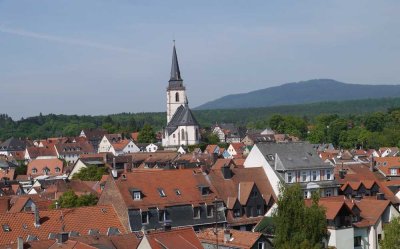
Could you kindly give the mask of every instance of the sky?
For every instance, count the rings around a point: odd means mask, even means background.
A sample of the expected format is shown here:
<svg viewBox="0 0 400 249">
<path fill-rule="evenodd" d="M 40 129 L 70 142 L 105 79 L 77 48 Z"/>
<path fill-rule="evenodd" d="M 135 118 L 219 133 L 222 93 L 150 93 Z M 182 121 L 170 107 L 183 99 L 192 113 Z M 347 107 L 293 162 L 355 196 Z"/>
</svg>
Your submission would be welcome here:
<svg viewBox="0 0 400 249">
<path fill-rule="evenodd" d="M 92 115 L 128 112 L 160 112 L 166 110 L 166 88 L 168 83 L 171 64 L 173 40 L 175 40 L 182 77 L 187 89 L 189 104 L 192 108 L 214 99 L 230 94 L 247 92 L 291 82 L 322 78 L 329 78 L 348 83 L 371 84 L 399 84 L 400 46 L 400 1 L 353 0 L 322 1 L 318 0 L 292 1 L 285 0 L 267 1 L 238 1 L 234 0 L 202 1 L 187 1 L 81 0 L 0 0 L 0 113 L 5 113 L 17 120 L 42 113 Z"/>
</svg>

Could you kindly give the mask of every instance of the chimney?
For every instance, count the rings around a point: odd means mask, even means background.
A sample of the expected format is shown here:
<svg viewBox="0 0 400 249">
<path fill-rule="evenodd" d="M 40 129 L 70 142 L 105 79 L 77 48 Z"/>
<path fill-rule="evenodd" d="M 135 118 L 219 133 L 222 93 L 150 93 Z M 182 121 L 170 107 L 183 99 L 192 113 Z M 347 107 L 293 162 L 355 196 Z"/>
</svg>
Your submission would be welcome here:
<svg viewBox="0 0 400 249">
<path fill-rule="evenodd" d="M 164 222 L 163 227 L 164 227 L 164 231 L 170 231 L 172 228 L 172 226 L 170 222 Z"/>
<path fill-rule="evenodd" d="M 59 244 L 66 243 L 64 242 L 68 241 L 69 237 L 69 234 L 66 232 L 62 232 L 62 233 L 57 234 L 57 243 Z"/>
<path fill-rule="evenodd" d="M 40 221 L 39 210 L 37 206 L 35 205 L 32 206 L 34 213 L 34 225 L 35 227 L 39 227 L 40 225 Z"/>
<path fill-rule="evenodd" d="M 231 239 L 231 234 L 229 229 L 225 229 L 224 231 L 224 235 L 223 240 L 224 238 L 224 243 L 226 243 L 230 241 Z"/>
<path fill-rule="evenodd" d="M 232 172 L 229 166 L 227 165 L 223 165 L 225 166 L 221 167 L 221 169 L 224 179 L 231 179 L 232 177 Z"/>
<path fill-rule="evenodd" d="M 18 237 L 17 240 L 17 249 L 23 249 L 24 247 L 24 242 L 22 237 Z"/>
</svg>

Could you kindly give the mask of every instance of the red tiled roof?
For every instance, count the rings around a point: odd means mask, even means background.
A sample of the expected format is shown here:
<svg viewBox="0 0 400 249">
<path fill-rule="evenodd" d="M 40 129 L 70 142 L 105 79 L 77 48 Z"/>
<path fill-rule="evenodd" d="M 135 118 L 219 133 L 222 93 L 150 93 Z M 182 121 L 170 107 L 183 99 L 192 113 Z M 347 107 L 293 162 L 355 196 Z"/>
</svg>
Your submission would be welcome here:
<svg viewBox="0 0 400 249">
<path fill-rule="evenodd" d="M 147 169 L 143 170 L 137 169 L 125 174 L 125 179 L 121 177 L 115 181 L 127 207 L 135 209 L 146 209 L 149 207 L 161 207 L 188 204 L 198 205 L 201 203 L 213 203 L 216 196 L 216 191 L 208 182 L 205 176 L 200 173 L 194 173 L 194 171 L 190 169 L 168 170 L 159 170 Z M 131 190 L 134 189 L 141 191 L 143 198 L 140 200 L 133 200 Z M 206 186 L 210 188 L 211 193 L 203 196 L 200 190 L 200 186 Z M 160 194 L 160 188 L 164 191 L 166 197 L 162 197 Z M 180 195 L 176 193 L 177 188 L 180 192 Z"/>
<path fill-rule="evenodd" d="M 112 145 L 116 151 L 122 151 L 131 141 L 132 140 L 125 139 L 124 140 L 120 140 L 114 143 L 112 143 Z"/>
<path fill-rule="evenodd" d="M 376 163 L 376 167 L 387 176 L 390 176 L 391 174 L 390 169 L 395 168 L 397 169 L 400 168 L 400 157 L 382 157 L 380 158 L 374 158 L 374 159 Z M 396 176 L 400 175 L 399 172 Z"/>
<path fill-rule="evenodd" d="M 44 175 L 43 171 L 45 168 L 49 169 L 49 175 L 54 175 L 52 176 L 58 175 L 62 175 L 63 173 L 63 161 L 60 160 L 56 158 L 54 159 L 35 159 L 28 163 L 27 174 L 34 175 Z M 38 170 L 36 172 L 38 173 L 33 173 L 32 169 L 34 169 Z M 58 172 L 56 172 L 56 168 L 58 168 L 61 170 Z"/>
<path fill-rule="evenodd" d="M 15 174 L 15 168 L 11 168 L 7 169 L 0 169 L 0 179 L 7 178 L 10 180 L 14 180 Z"/>
<path fill-rule="evenodd" d="M 205 148 L 205 152 L 209 153 L 210 154 L 214 153 L 216 148 L 219 146 L 215 144 L 210 144 Z"/>
<path fill-rule="evenodd" d="M 255 184 L 253 183 L 255 182 L 239 182 L 239 185 L 238 198 L 241 205 L 246 205 L 248 199 Z"/>
<path fill-rule="evenodd" d="M 95 151 L 92 145 L 87 142 L 77 142 L 75 143 L 67 143 L 59 144 L 55 145 L 56 148 L 58 153 L 61 155 L 76 154 L 85 154 L 94 153 Z"/>
<path fill-rule="evenodd" d="M 226 247 L 230 247 L 248 249 L 252 248 L 257 241 L 259 240 L 262 235 L 261 233 L 235 230 L 231 229 L 229 232 L 231 237 L 228 241 L 224 242 L 224 229 L 220 229 L 218 232 L 218 241 L 219 245 Z M 204 230 L 197 233 L 198 237 L 202 243 L 216 244 L 216 235 L 213 228 L 209 228 Z"/>
<path fill-rule="evenodd" d="M 34 225 L 34 214 L 25 212 L 9 214 L 0 214 L 0 224 L 7 224 L 10 228 L 9 232 L 2 231 L 0 234 L 0 244 L 8 244 L 15 243 L 19 236 L 26 240 L 28 235 L 37 236 L 39 240 L 46 240 L 50 233 L 60 233 L 64 227 L 64 231 L 75 231 L 83 235 L 88 234 L 89 229 L 98 229 L 101 234 L 106 234 L 109 227 L 113 227 L 117 228 L 123 233 L 127 233 L 119 220 L 117 215 L 112 206 L 108 205 L 103 206 L 99 206 L 83 207 L 71 209 L 64 209 L 40 211 L 40 226 L 36 227 Z"/>
<path fill-rule="evenodd" d="M 180 229 L 175 229 L 167 231 L 161 231 L 151 232 L 145 235 L 152 249 L 165 249 L 163 248 L 179 249 L 183 248 L 188 249 L 204 249 L 200 241 L 194 232 L 193 228 L 182 228 Z"/>
<path fill-rule="evenodd" d="M 41 156 L 52 156 L 56 157 L 57 155 L 54 145 L 46 147 L 27 147 L 27 149 L 26 149 L 31 159 L 34 159 Z"/>
<path fill-rule="evenodd" d="M 7 196 L 3 196 L 1 197 L 0 198 L 0 214 L 5 213 L 9 210 L 10 202 L 10 198 L 12 197 Z"/>
<path fill-rule="evenodd" d="M 131 132 L 131 137 L 134 141 L 138 141 L 138 138 L 139 132 L 133 132 L 132 134 Z"/>
</svg>

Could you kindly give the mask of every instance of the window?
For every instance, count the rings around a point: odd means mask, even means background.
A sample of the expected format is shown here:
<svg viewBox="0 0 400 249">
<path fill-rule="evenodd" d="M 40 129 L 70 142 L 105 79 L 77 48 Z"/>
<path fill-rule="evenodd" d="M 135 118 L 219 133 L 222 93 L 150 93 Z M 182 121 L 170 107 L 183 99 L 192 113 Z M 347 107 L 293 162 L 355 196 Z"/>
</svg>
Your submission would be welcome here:
<svg viewBox="0 0 400 249">
<path fill-rule="evenodd" d="M 262 215 L 262 210 L 261 205 L 257 205 L 257 215 Z"/>
<path fill-rule="evenodd" d="M 313 181 L 317 181 L 317 171 L 312 171 L 312 179 Z"/>
<path fill-rule="evenodd" d="M 195 139 L 198 140 L 199 140 L 199 131 L 196 127 Z"/>
<path fill-rule="evenodd" d="M 354 247 L 359 247 L 363 245 L 361 243 L 362 239 L 361 241 L 361 236 L 357 236 L 355 237 L 354 238 Z"/>
<path fill-rule="evenodd" d="M 258 249 L 265 249 L 265 242 L 258 242 Z"/>
<path fill-rule="evenodd" d="M 139 192 L 134 192 L 133 194 L 134 200 L 140 200 L 141 198 L 141 193 Z"/>
<path fill-rule="evenodd" d="M 176 92 L 175 97 L 175 101 L 178 102 L 179 102 L 179 94 L 180 93 Z"/>
<path fill-rule="evenodd" d="M 207 208 L 207 217 L 213 217 L 214 215 L 214 205 L 208 205 Z"/>
<path fill-rule="evenodd" d="M 163 189 L 162 188 L 158 188 L 158 190 L 160 197 L 166 197 L 166 195 Z"/>
<path fill-rule="evenodd" d="M 287 172 L 287 179 L 288 183 L 291 183 L 293 179 L 292 172 Z"/>
<path fill-rule="evenodd" d="M 200 207 L 193 207 L 193 218 L 195 219 L 199 219 L 200 217 Z"/>
<path fill-rule="evenodd" d="M 175 134 L 173 134 L 173 138 L 175 138 Z"/>
<path fill-rule="evenodd" d="M 255 189 L 252 193 L 252 197 L 257 197 L 258 195 L 258 193 Z"/>
<path fill-rule="evenodd" d="M 158 213 L 158 218 L 159 222 L 164 222 L 165 220 L 165 211 L 163 210 L 159 210 Z"/>
<path fill-rule="evenodd" d="M 43 174 L 48 175 L 50 171 L 47 167 L 43 169 Z"/>
<path fill-rule="evenodd" d="M 240 217 L 241 215 L 240 209 L 236 208 L 238 209 L 234 209 L 233 211 L 233 215 L 236 219 L 236 217 Z"/>
<path fill-rule="evenodd" d="M 181 195 L 181 193 L 179 189 L 175 189 L 176 196 L 177 195 Z"/>
<path fill-rule="evenodd" d="M 380 243 L 382 239 L 382 234 L 378 234 L 378 243 Z"/>
<path fill-rule="evenodd" d="M 331 170 L 326 170 L 326 180 L 331 180 Z"/>
<path fill-rule="evenodd" d="M 56 173 L 59 173 L 60 172 L 60 168 L 58 167 L 56 167 L 55 170 Z"/>
<path fill-rule="evenodd" d="M 141 216 L 142 224 L 148 224 L 149 222 L 148 212 L 146 211 L 142 211 Z"/>
<path fill-rule="evenodd" d="M 201 194 L 204 195 L 209 195 L 210 194 L 210 190 L 208 186 L 205 186 L 201 187 Z"/>
<path fill-rule="evenodd" d="M 302 174 L 302 181 L 305 182 L 307 181 L 307 171 L 302 171 L 301 176 Z"/>
<path fill-rule="evenodd" d="M 181 139 L 184 140 L 185 140 L 185 133 L 184 129 L 181 129 Z"/>
<path fill-rule="evenodd" d="M 390 169 L 390 175 L 397 175 L 397 169 Z"/>
<path fill-rule="evenodd" d="M 325 191 L 325 195 L 326 197 L 330 197 L 332 194 L 332 193 L 331 189 L 326 189 Z"/>
<path fill-rule="evenodd" d="M 308 197 L 308 191 L 304 191 L 304 198 L 307 199 Z"/>
<path fill-rule="evenodd" d="M 267 155 L 268 159 L 272 161 L 274 161 L 274 156 L 272 154 L 268 154 L 270 155 Z"/>
<path fill-rule="evenodd" d="M 33 174 L 36 174 L 37 173 L 37 169 L 35 168 L 33 168 L 32 171 Z"/>
<path fill-rule="evenodd" d="M 7 224 L 3 224 L 2 227 L 3 231 L 6 232 L 10 232 L 11 230 L 10 226 Z"/>
</svg>

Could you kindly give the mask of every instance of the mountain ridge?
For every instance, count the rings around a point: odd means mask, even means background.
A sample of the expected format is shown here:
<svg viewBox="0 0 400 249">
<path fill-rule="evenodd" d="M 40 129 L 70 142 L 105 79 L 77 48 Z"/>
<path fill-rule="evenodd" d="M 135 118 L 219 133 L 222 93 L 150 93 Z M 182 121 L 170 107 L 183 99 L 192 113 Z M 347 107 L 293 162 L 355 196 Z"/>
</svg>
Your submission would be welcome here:
<svg viewBox="0 0 400 249">
<path fill-rule="evenodd" d="M 383 98 L 400 97 L 400 85 L 383 84 L 381 85 L 354 84 L 340 82 L 332 79 L 315 79 L 311 80 L 287 83 L 280 85 L 252 91 L 246 93 L 232 94 L 227 95 L 212 101 L 207 102 L 195 108 L 195 110 L 218 109 L 244 108 L 263 107 L 286 105 L 293 105 L 329 101 L 337 101 L 376 98 Z"/>
</svg>

